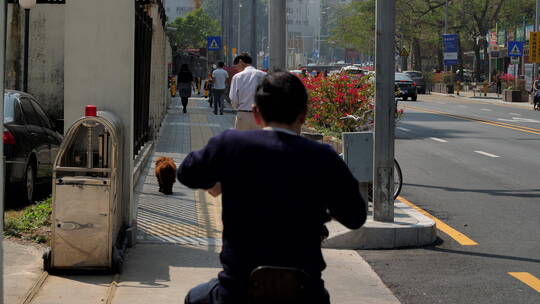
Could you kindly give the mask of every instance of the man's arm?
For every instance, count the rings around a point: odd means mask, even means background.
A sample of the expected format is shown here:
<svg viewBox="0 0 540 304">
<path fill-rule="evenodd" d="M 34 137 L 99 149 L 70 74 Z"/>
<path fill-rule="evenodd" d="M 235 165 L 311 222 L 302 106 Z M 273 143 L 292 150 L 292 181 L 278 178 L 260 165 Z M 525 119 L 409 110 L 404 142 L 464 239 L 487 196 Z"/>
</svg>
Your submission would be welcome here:
<svg viewBox="0 0 540 304">
<path fill-rule="evenodd" d="M 238 109 L 239 105 L 238 85 L 237 83 L 238 77 L 236 77 L 236 75 L 232 78 L 230 90 L 229 97 L 231 101 L 232 106 L 236 109 Z"/>
<path fill-rule="evenodd" d="M 366 202 L 362 197 L 359 190 L 359 184 L 350 171 L 342 159 L 333 151 L 331 151 L 333 160 L 329 162 L 328 182 L 330 183 L 328 188 L 333 192 L 329 198 L 328 208 L 331 216 L 349 229 L 359 229 L 365 222 L 367 217 L 366 210 Z"/>
<path fill-rule="evenodd" d="M 178 168 L 177 175 L 179 182 L 192 189 L 210 189 L 214 187 L 219 180 L 219 171 L 220 157 L 221 153 L 219 153 L 221 139 L 221 135 L 219 135 L 210 139 L 210 140 L 206 146 L 200 150 L 189 153 L 182 163 Z"/>
</svg>

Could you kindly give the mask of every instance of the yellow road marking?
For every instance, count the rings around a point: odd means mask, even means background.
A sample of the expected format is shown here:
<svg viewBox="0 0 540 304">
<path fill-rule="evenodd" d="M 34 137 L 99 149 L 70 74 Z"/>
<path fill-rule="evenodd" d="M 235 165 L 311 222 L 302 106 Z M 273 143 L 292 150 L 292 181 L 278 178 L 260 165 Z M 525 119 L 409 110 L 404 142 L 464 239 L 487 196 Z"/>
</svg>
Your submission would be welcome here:
<svg viewBox="0 0 540 304">
<path fill-rule="evenodd" d="M 458 119 L 465 120 L 482 123 L 483 124 L 500 127 L 504 128 L 511 129 L 527 133 L 536 134 L 540 135 L 540 129 L 531 128 L 529 127 L 521 126 L 505 123 L 470 117 L 459 115 L 451 114 L 443 112 L 429 110 L 410 106 L 402 106 L 405 108 L 427 113 L 429 113 Z"/>
<path fill-rule="evenodd" d="M 454 239 L 460 244 L 464 246 L 470 246 L 477 245 L 479 244 L 458 231 L 448 225 L 442 221 L 416 205 L 404 198 L 398 195 L 398 200 L 406 204 L 428 217 L 435 221 L 437 229 L 443 232 Z"/>
<path fill-rule="evenodd" d="M 540 279 L 537 278 L 531 274 L 526 272 L 508 272 L 508 274 L 519 280 L 529 286 L 535 290 L 540 293 Z"/>
</svg>

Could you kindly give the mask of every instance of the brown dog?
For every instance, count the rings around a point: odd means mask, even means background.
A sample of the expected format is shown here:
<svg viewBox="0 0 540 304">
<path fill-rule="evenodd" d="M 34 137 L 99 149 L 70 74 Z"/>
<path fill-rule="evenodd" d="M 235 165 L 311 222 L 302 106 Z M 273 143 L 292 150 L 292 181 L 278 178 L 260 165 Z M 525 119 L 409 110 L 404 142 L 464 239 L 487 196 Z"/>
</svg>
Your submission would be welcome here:
<svg viewBox="0 0 540 304">
<path fill-rule="evenodd" d="M 173 185 L 176 179 L 176 172 L 177 168 L 175 163 L 172 158 L 166 157 L 159 157 L 155 163 L 155 174 L 157 178 L 159 185 L 159 192 L 169 195 L 173 193 L 172 190 Z"/>
</svg>

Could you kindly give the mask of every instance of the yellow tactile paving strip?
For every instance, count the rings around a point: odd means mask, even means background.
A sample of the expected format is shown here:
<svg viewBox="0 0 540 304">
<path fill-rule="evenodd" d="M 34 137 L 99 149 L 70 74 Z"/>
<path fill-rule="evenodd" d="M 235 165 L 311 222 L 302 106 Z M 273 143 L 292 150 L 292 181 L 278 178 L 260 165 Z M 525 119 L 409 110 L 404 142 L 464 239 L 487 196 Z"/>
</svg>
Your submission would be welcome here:
<svg viewBox="0 0 540 304">
<path fill-rule="evenodd" d="M 185 188 L 182 192 L 186 194 L 173 201 L 169 200 L 166 204 L 161 203 L 157 204 L 149 202 L 144 207 L 151 210 L 140 214 L 140 219 L 139 226 L 151 241 L 153 238 L 175 242 L 206 240 L 221 240 L 222 233 L 221 210 L 221 196 L 214 198 L 205 191 L 200 190 L 194 191 Z M 194 111 L 188 114 L 188 123 L 190 130 L 190 146 L 191 150 L 198 150 L 205 146 L 210 138 L 214 135 L 210 127 L 207 114 Z M 176 162 L 181 161 L 181 157 L 177 160 L 175 156 Z M 180 200 L 179 205 L 176 200 Z"/>
</svg>

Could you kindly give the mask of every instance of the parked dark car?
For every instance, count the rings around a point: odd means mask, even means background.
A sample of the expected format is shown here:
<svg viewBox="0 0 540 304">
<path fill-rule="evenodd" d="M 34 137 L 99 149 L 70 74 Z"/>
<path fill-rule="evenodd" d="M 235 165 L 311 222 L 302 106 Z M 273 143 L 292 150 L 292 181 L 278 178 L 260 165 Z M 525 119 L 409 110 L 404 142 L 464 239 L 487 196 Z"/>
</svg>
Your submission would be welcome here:
<svg viewBox="0 0 540 304">
<path fill-rule="evenodd" d="M 4 127 L 3 140 L 4 146 L 6 187 L 8 191 L 21 196 L 16 198 L 30 202 L 34 202 L 36 185 L 40 183 L 51 182 L 52 174 L 52 166 L 60 145 L 63 139 L 62 135 L 56 131 L 54 125 L 34 97 L 23 92 L 6 90 L 4 97 Z"/>
<path fill-rule="evenodd" d="M 420 94 L 425 94 L 426 92 L 426 82 L 422 72 L 418 71 L 404 71 L 405 75 L 406 74 L 416 83 L 417 91 Z"/>
<path fill-rule="evenodd" d="M 402 100 L 406 100 L 410 97 L 412 101 L 417 101 L 417 89 L 415 81 L 410 78 L 407 74 L 403 73 L 395 73 L 396 96 L 404 99 Z"/>
</svg>

